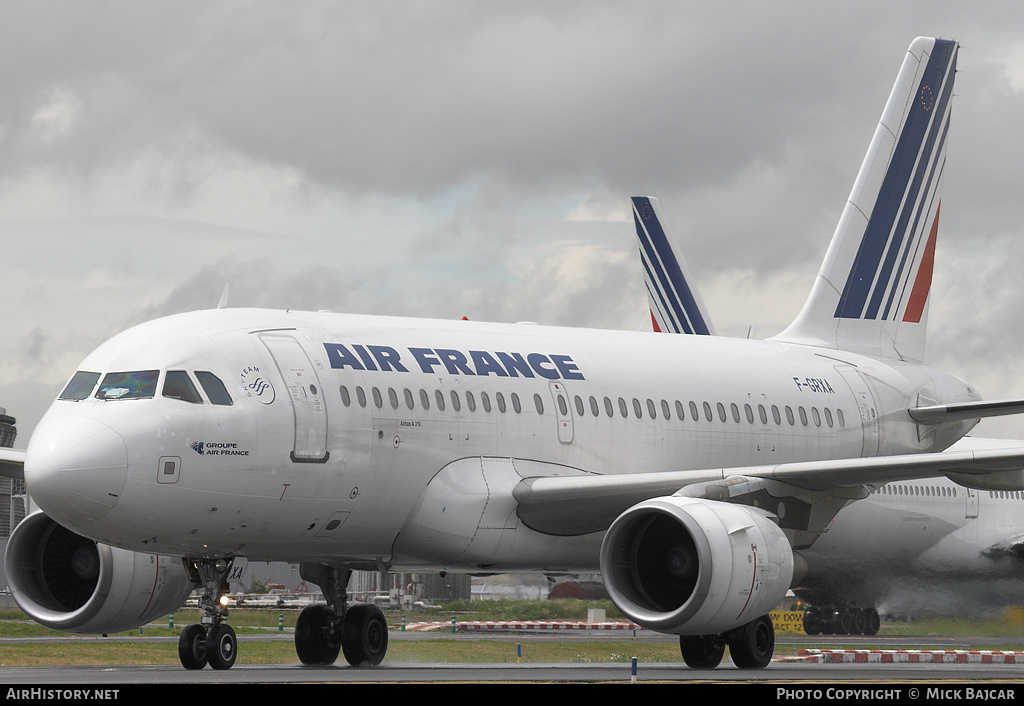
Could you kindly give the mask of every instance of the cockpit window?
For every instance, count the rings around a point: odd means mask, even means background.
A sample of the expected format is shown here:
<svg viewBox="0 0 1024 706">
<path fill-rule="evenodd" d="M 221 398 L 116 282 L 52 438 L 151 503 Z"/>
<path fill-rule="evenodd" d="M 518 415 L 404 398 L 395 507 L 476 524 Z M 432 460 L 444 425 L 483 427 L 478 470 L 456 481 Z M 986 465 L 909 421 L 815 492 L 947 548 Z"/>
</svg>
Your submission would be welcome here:
<svg viewBox="0 0 1024 706">
<path fill-rule="evenodd" d="M 188 375 L 186 371 L 168 371 L 165 377 L 162 394 L 165 397 L 181 400 L 192 403 L 201 404 L 203 400 Z"/>
<path fill-rule="evenodd" d="M 195 375 L 203 389 L 209 398 L 212 404 L 217 405 L 229 406 L 234 403 L 224 384 L 218 377 L 211 372 L 205 371 L 196 371 Z"/>
<path fill-rule="evenodd" d="M 113 372 L 105 375 L 96 394 L 97 398 L 103 400 L 114 400 L 152 398 L 155 394 L 159 371 L 155 370 L 145 370 L 147 371 Z"/>
<path fill-rule="evenodd" d="M 77 371 L 58 398 L 62 400 L 72 400 L 77 401 L 85 399 L 90 396 L 100 376 L 99 372 Z"/>
</svg>

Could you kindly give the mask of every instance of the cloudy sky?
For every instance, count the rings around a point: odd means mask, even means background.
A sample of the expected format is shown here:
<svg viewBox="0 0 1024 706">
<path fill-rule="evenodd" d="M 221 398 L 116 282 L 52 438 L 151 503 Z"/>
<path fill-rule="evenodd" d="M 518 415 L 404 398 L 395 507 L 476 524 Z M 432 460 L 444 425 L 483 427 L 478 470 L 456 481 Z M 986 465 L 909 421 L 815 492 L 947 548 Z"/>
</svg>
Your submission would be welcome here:
<svg viewBox="0 0 1024 706">
<path fill-rule="evenodd" d="M 919 34 L 961 41 L 930 322 L 928 362 L 971 381 L 989 398 L 1024 396 L 1023 162 L 1024 6 L 1018 3 L 903 2 L 206 2 L 0 2 L 0 404 L 19 420 L 19 447 L 82 358 L 103 340 L 130 325 L 165 314 L 215 306 L 227 282 L 231 305 L 315 309 L 630 329 L 646 326 L 646 303 L 627 200 L 634 193 L 659 196 L 721 334 L 766 337 L 780 331 L 800 310 L 908 45 Z M 1008 419 L 983 424 L 979 432 L 1024 438 L 1024 421 Z"/>
</svg>

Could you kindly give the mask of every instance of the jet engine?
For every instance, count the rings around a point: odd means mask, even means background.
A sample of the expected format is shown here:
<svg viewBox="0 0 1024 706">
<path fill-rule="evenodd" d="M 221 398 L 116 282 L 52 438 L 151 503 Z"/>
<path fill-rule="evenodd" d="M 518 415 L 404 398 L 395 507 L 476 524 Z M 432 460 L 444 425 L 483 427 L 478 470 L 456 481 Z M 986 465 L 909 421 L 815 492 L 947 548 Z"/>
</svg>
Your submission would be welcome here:
<svg viewBox="0 0 1024 706">
<path fill-rule="evenodd" d="M 660 632 L 688 635 L 722 634 L 765 615 L 783 599 L 793 577 L 794 563 L 792 548 L 782 531 L 766 512 L 752 507 L 688 497 L 669 496 L 647 500 L 628 509 L 613 522 L 605 536 L 599 556 L 604 583 L 614 603 L 635 623 Z"/>
<path fill-rule="evenodd" d="M 77 633 L 106 634 L 134 629 L 179 607 L 194 587 L 180 559 L 153 554 L 136 553 L 98 543 L 71 532 L 39 511 L 21 521 L 10 536 L 4 566 L 9 586 L 18 605 L 36 621 L 52 629 Z"/>
</svg>

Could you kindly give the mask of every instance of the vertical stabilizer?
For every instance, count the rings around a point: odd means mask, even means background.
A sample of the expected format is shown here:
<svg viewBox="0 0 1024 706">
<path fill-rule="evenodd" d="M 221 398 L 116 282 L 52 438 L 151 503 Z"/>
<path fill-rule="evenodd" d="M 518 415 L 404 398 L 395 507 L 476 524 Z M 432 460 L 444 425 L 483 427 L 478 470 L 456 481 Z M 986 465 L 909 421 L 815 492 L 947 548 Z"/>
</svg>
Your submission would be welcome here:
<svg viewBox="0 0 1024 706">
<path fill-rule="evenodd" d="M 774 340 L 853 351 L 919 362 L 923 357 L 931 279 L 958 44 L 949 40 L 918 38 L 911 44 L 846 205 L 809 298 L 796 320 Z"/>
<path fill-rule="evenodd" d="M 673 239 L 664 226 L 665 220 L 658 200 L 650 197 L 632 197 L 633 212 L 639 244 L 639 248 L 649 300 L 653 328 L 657 332 L 686 333 L 704 335 L 714 335 L 714 329 L 698 290 L 690 285 L 692 277 L 682 257 L 677 257 Z"/>
</svg>

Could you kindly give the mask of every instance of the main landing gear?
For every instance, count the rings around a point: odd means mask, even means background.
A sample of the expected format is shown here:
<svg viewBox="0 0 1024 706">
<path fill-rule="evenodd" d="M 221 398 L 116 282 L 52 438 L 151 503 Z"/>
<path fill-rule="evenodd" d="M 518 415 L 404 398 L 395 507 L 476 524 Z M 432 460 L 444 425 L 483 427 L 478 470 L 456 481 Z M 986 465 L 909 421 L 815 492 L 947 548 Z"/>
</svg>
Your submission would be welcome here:
<svg viewBox="0 0 1024 706">
<path fill-rule="evenodd" d="M 325 666 L 335 663 L 341 651 L 350 665 L 357 666 L 377 666 L 383 661 L 388 645 L 388 627 L 383 613 L 377 605 L 366 603 L 348 605 L 346 587 L 351 574 L 351 569 L 320 564 L 302 563 L 300 567 L 300 577 L 318 585 L 328 603 L 308 606 L 302 610 L 296 622 L 295 641 L 296 653 L 303 664 L 313 666 Z"/>
<path fill-rule="evenodd" d="M 880 618 L 877 611 L 873 608 L 862 609 L 850 606 L 836 608 L 830 605 L 825 606 L 812 606 L 805 610 L 803 618 L 803 625 L 805 633 L 809 635 L 815 635 L 819 634 L 830 635 L 835 634 L 839 635 L 852 634 L 876 635 L 880 627 Z"/>
<path fill-rule="evenodd" d="M 197 559 L 190 562 L 187 568 L 204 588 L 198 605 L 204 612 L 200 624 L 192 624 L 185 627 L 180 635 L 178 649 L 180 662 L 186 669 L 195 670 L 201 669 L 208 664 L 215 670 L 229 669 L 235 662 L 237 654 L 237 640 L 234 630 L 224 621 L 228 615 L 227 607 L 221 604 L 220 599 L 227 591 L 227 577 L 233 562 L 233 558 L 221 559 Z"/>
<path fill-rule="evenodd" d="M 728 645 L 733 662 L 740 669 L 758 669 L 766 667 L 770 662 L 773 655 L 775 642 L 773 625 L 770 616 L 765 615 L 741 627 L 723 634 L 716 635 L 680 636 L 680 650 L 685 663 L 691 668 L 712 669 L 718 666 L 722 661 L 726 645 Z"/>
</svg>

